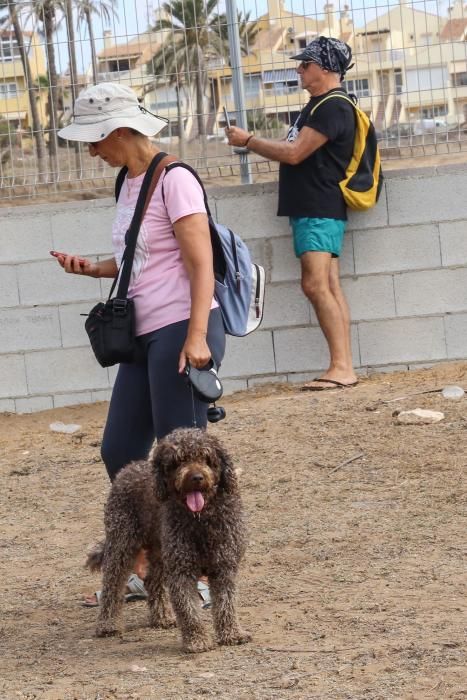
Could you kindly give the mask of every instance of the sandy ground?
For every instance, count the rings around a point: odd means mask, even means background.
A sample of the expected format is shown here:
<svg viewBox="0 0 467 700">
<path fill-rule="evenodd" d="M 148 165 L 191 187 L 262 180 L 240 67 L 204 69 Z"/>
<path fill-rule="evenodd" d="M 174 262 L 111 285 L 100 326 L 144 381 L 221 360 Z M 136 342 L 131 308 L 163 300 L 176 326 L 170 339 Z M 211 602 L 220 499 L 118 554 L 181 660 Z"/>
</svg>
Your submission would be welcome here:
<svg viewBox="0 0 467 700">
<path fill-rule="evenodd" d="M 101 429 L 106 411 L 105 403 L 18 416 L 0 415 L 1 544 L 0 700 L 32 699 L 55 700 L 192 700 L 207 697 L 225 700 L 430 699 L 467 699 L 467 675 L 465 646 L 467 398 L 451 402 L 437 393 L 421 394 L 395 401 L 390 400 L 453 383 L 467 388 L 467 365 L 458 363 L 416 372 L 365 377 L 355 389 L 314 394 L 299 392 L 297 387 L 270 386 L 224 399 L 229 418 L 212 428 L 228 446 L 241 472 L 242 489 L 252 538 L 240 575 L 240 615 L 242 624 L 253 632 L 253 643 L 238 648 L 222 648 L 197 656 L 182 654 L 177 632 L 148 629 L 144 602 L 125 605 L 126 630 L 122 638 L 97 639 L 92 635 L 97 611 L 80 607 L 81 595 L 98 587 L 100 579 L 83 568 L 86 551 L 102 534 L 102 510 L 109 485 L 99 458 Z M 392 412 L 415 407 L 443 410 L 446 419 L 436 425 L 398 426 Z M 48 427 L 53 420 L 81 424 L 81 431 L 73 436 L 54 433 Z"/>
</svg>

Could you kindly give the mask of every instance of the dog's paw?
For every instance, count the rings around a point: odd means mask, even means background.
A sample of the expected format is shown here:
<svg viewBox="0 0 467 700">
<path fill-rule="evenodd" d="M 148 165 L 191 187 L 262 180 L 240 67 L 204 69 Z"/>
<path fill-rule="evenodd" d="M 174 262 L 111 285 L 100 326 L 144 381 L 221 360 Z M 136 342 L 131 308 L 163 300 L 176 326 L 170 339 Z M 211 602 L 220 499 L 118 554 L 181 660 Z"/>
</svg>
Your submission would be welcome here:
<svg viewBox="0 0 467 700">
<path fill-rule="evenodd" d="M 215 641 L 208 636 L 198 636 L 184 641 L 183 646 L 184 651 L 190 653 L 200 653 L 212 650 L 216 647 Z"/>
<path fill-rule="evenodd" d="M 159 616 L 151 616 L 150 619 L 149 624 L 151 628 L 160 629 L 168 629 L 176 627 L 176 618 L 172 615 L 166 615 L 162 616 L 158 615 Z"/>
<path fill-rule="evenodd" d="M 121 636 L 122 630 L 113 624 L 114 623 L 106 622 L 98 622 L 96 626 L 95 635 L 100 638 L 104 637 L 117 636 Z"/>
<path fill-rule="evenodd" d="M 218 643 L 221 645 L 238 645 L 247 643 L 252 640 L 252 635 L 248 631 L 241 629 L 226 634 L 222 634 L 218 639 Z"/>
</svg>

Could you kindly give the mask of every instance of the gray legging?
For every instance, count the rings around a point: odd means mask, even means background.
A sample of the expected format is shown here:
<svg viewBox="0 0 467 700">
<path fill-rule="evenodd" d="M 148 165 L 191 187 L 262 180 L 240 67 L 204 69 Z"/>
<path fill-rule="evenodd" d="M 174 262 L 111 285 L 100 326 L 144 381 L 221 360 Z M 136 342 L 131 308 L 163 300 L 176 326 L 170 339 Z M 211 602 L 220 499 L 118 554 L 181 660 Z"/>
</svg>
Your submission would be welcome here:
<svg viewBox="0 0 467 700">
<path fill-rule="evenodd" d="M 188 320 L 184 320 L 139 337 L 138 342 L 141 358 L 137 363 L 120 365 L 113 390 L 101 448 L 101 454 L 111 481 L 121 468 L 133 460 L 146 459 L 155 438 L 160 439 L 176 428 L 196 426 L 206 428 L 208 405 L 193 396 L 184 376 L 178 373 L 179 355 L 186 338 Z M 216 366 L 220 366 L 225 350 L 225 334 L 220 309 L 211 310 L 208 326 L 207 342 Z"/>
</svg>

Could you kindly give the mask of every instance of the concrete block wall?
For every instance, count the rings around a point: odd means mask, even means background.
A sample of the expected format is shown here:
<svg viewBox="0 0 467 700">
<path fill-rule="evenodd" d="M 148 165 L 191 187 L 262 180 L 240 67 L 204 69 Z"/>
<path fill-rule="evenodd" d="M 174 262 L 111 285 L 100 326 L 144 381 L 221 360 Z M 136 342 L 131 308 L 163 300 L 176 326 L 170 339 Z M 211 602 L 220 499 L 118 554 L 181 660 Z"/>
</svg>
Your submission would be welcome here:
<svg viewBox="0 0 467 700">
<path fill-rule="evenodd" d="M 352 313 L 352 340 L 355 364 L 360 372 L 408 368 L 467 357 L 467 166 L 448 166 L 437 168 L 388 173 L 378 207 L 366 213 L 351 213 L 341 262 L 342 282 Z M 24 412 L 108 399 L 116 370 L 99 368 L 90 350 L 80 314 L 86 313 L 96 300 L 104 298 L 111 282 L 65 275 L 47 252 L 51 249 L 73 251 L 98 258 L 109 256 L 113 202 L 109 200 L 90 201 L 3 209 L 0 231 L 0 411 Z M 300 263 L 295 259 L 287 221 L 276 217 L 277 186 L 271 184 L 212 189 L 209 196 L 218 220 L 231 226 L 248 242 L 255 259 L 266 267 L 267 285 L 265 316 L 260 330 L 245 338 L 229 338 L 221 375 L 227 392 L 272 381 L 301 382 L 326 368 L 328 361 L 327 347 L 312 309 L 300 291 Z"/>
</svg>

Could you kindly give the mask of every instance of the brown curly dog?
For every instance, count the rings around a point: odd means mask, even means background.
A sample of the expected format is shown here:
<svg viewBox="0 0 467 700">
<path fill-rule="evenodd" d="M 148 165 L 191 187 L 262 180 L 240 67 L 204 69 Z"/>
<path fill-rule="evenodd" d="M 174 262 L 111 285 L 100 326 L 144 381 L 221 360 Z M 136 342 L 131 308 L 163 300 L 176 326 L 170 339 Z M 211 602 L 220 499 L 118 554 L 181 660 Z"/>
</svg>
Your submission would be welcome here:
<svg viewBox="0 0 467 700">
<path fill-rule="evenodd" d="M 174 625 L 169 598 L 182 636 L 184 650 L 191 652 L 202 652 L 214 647 L 213 641 L 203 622 L 196 581 L 202 574 L 209 577 L 212 602 L 213 621 L 218 643 L 228 645 L 246 643 L 251 636 L 238 626 L 235 605 L 235 591 L 238 568 L 246 547 L 246 529 L 237 481 L 230 457 L 215 437 L 197 429 L 177 429 L 159 442 L 148 462 L 132 462 L 118 474 L 112 485 L 105 509 L 105 525 L 106 539 L 88 555 L 87 566 L 93 570 L 103 568 L 103 588 L 96 631 L 97 637 L 120 633 L 119 619 L 122 607 L 126 581 L 136 557 L 142 548 L 147 550 L 149 565 L 145 585 L 147 591 L 151 627 L 166 628 Z"/>
</svg>

